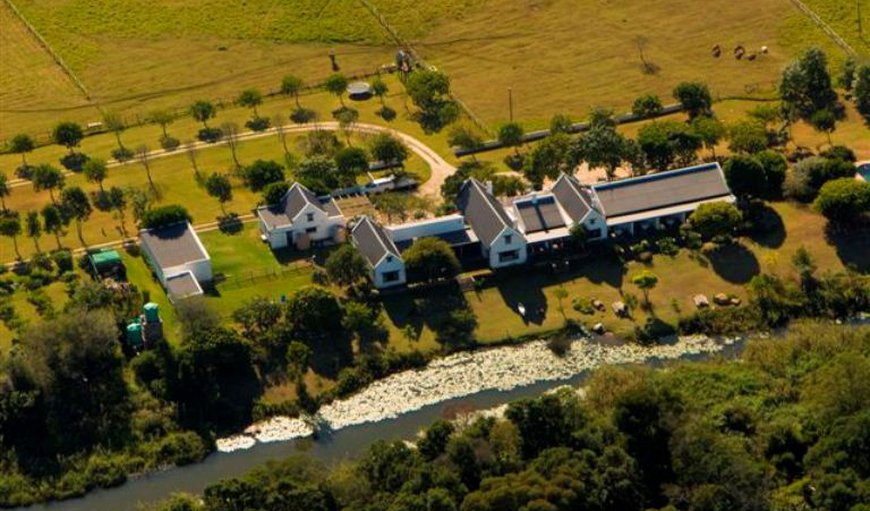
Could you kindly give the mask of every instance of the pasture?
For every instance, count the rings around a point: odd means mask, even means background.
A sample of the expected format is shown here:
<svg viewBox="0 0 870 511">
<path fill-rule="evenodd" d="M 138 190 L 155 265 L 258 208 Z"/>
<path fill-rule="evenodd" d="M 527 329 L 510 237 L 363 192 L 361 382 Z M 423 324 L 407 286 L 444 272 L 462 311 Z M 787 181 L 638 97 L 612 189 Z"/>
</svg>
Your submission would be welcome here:
<svg viewBox="0 0 870 511">
<path fill-rule="evenodd" d="M 542 126 L 555 113 L 565 113 L 581 119 L 592 106 L 605 106 L 627 112 L 636 96 L 652 92 L 670 102 L 672 88 L 681 81 L 698 80 L 707 82 L 717 98 L 736 96 L 770 96 L 775 90 L 781 69 L 801 50 L 814 44 L 824 48 L 838 66 L 844 54 L 788 0 L 738 0 L 729 2 L 602 0 L 487 0 L 470 7 L 461 19 L 447 19 L 419 37 L 410 36 L 411 44 L 430 62 L 445 71 L 451 78 L 455 93 L 483 120 L 492 125 L 509 120 L 508 88 L 512 88 L 515 118 L 530 126 Z M 387 12 L 392 0 L 374 0 L 399 32 L 408 25 L 405 11 Z M 837 0 L 815 0 L 822 16 L 844 16 Z M 754 61 L 735 59 L 730 51 L 739 44 L 758 55 Z M 711 50 L 718 43 L 724 52 L 718 59 L 711 56 Z M 836 29 L 848 24 L 847 20 L 834 18 Z M 864 11 L 865 25 L 870 27 L 870 7 Z M 644 72 L 644 60 L 654 68 L 656 72 Z M 762 46 L 770 48 L 767 55 L 759 53 Z"/>
</svg>

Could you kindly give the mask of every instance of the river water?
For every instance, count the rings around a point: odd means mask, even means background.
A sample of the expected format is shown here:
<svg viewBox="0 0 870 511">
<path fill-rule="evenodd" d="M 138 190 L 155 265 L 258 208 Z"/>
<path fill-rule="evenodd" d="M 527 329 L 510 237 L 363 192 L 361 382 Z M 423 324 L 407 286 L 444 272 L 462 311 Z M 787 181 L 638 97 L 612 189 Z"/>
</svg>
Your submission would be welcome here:
<svg viewBox="0 0 870 511">
<path fill-rule="evenodd" d="M 281 442 L 259 443 L 250 448 L 227 453 L 216 452 L 197 464 L 175 468 L 134 479 L 117 488 L 94 491 L 81 498 L 22 508 L 31 511 L 135 511 L 148 504 L 164 499 L 174 492 L 201 493 L 205 487 L 222 479 L 240 476 L 269 460 L 282 458 L 299 453 L 305 453 L 328 465 L 345 459 L 357 457 L 375 440 L 413 439 L 420 429 L 451 412 L 489 409 L 520 398 L 536 396 L 560 386 L 581 384 L 590 372 L 587 368 L 567 377 L 517 386 L 508 390 L 486 390 L 424 406 L 412 411 L 379 421 L 347 426 L 335 431 L 321 432 L 316 440 L 303 439 Z M 732 356 L 741 350 L 743 342 L 722 345 L 720 350 L 681 356 L 681 360 L 691 359 L 695 360 L 718 356 Z M 648 365 L 658 365 L 664 363 L 661 358 L 651 358 L 643 362 Z"/>
</svg>

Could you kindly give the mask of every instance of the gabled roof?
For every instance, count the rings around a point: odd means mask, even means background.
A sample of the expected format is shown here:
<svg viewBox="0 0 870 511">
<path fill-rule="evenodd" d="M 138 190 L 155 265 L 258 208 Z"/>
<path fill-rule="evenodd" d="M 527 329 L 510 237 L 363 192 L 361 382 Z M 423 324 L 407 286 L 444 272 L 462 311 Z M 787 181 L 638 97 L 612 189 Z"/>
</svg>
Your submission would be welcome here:
<svg viewBox="0 0 870 511">
<path fill-rule="evenodd" d="M 513 223 L 502 205 L 490 194 L 486 190 L 483 184 L 472 177 L 463 183 L 457 198 L 457 206 L 476 235 L 484 245 L 488 246 L 492 244 L 502 231 L 507 227 L 513 227 Z"/>
<path fill-rule="evenodd" d="M 353 228 L 351 235 L 359 251 L 368 261 L 373 267 L 377 266 L 385 256 L 390 255 L 400 259 L 400 253 L 386 231 L 377 223 L 365 215 Z"/>
<path fill-rule="evenodd" d="M 193 229 L 190 223 L 185 221 L 154 229 L 140 231 L 139 235 L 141 243 L 146 246 L 159 266 L 164 269 L 175 267 L 187 263 L 209 259 L 208 254 Z"/>
<path fill-rule="evenodd" d="M 562 207 L 573 222 L 578 223 L 583 221 L 590 211 L 595 209 L 594 199 L 588 187 L 582 186 L 575 178 L 562 172 L 554 184 L 551 190 L 556 197 Z"/>
<path fill-rule="evenodd" d="M 275 227 L 289 225 L 298 214 L 307 206 L 311 205 L 323 212 L 329 217 L 340 216 L 341 212 L 337 205 L 332 197 L 321 199 L 303 185 L 296 182 L 287 191 L 279 203 L 258 208 L 259 215 L 271 226 Z"/>
<path fill-rule="evenodd" d="M 514 201 L 513 204 L 521 223 L 522 229 L 525 234 L 529 234 L 541 231 L 548 231 L 566 226 L 565 220 L 554 195 L 550 194 L 536 194 L 531 196 L 521 198 Z"/>
<path fill-rule="evenodd" d="M 176 299 L 185 298 L 190 296 L 203 294 L 203 290 L 194 276 L 189 270 L 166 278 L 166 287 L 171 297 Z"/>
<path fill-rule="evenodd" d="M 607 218 L 637 213 L 715 198 L 732 196 L 718 162 L 680 169 L 606 183 L 597 184 L 592 187 L 600 202 Z"/>
</svg>

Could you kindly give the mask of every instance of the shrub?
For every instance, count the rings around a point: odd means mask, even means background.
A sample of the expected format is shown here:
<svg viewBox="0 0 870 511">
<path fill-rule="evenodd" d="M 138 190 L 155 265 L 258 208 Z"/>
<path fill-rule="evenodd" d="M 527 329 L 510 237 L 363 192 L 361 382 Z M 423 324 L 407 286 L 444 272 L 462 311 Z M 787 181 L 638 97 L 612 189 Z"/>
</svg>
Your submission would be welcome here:
<svg viewBox="0 0 870 511">
<path fill-rule="evenodd" d="M 765 196 L 768 189 L 768 185 L 764 168 L 760 162 L 755 158 L 751 156 L 741 155 L 733 155 L 724 165 L 724 172 L 728 185 L 736 196 L 751 196 L 758 197 Z"/>
<path fill-rule="evenodd" d="M 826 182 L 821 188 L 813 204 L 814 209 L 822 214 L 832 222 L 841 223 L 853 223 L 859 221 L 870 209 L 870 183 L 852 178 L 841 178 Z"/>
<path fill-rule="evenodd" d="M 830 147 L 821 153 L 820 156 L 829 159 L 837 159 L 853 163 L 857 160 L 856 156 L 853 150 L 845 146 L 839 145 L 835 145 Z"/>
<path fill-rule="evenodd" d="M 291 401 L 284 401 L 276 403 L 265 402 L 259 399 L 254 405 L 252 412 L 252 419 L 256 422 L 262 421 L 272 417 L 278 416 L 297 417 L 299 414 L 299 410 L 295 403 Z"/>
<path fill-rule="evenodd" d="M 658 318 L 649 317 L 646 321 L 643 327 L 635 327 L 634 334 L 637 341 L 643 344 L 649 344 L 657 341 L 663 338 L 677 334 L 677 329 L 672 325 Z"/>
<path fill-rule="evenodd" d="M 205 458 L 208 453 L 208 449 L 201 437 L 194 433 L 189 431 L 171 433 L 162 439 L 157 445 L 155 453 L 157 461 L 162 464 L 166 463 L 181 466 L 197 462 Z"/>
<path fill-rule="evenodd" d="M 74 172 L 80 172 L 84 164 L 89 158 L 86 154 L 80 153 L 71 153 L 63 156 L 59 160 L 62 166 L 67 169 Z"/>
<path fill-rule="evenodd" d="M 778 198 L 782 196 L 783 192 L 783 184 L 786 177 L 788 166 L 787 161 L 783 155 L 774 151 L 769 150 L 765 150 L 758 153 L 755 157 L 761 165 L 764 171 L 766 182 L 766 193 L 763 195 L 768 198 Z"/>
<path fill-rule="evenodd" d="M 127 480 L 127 469 L 121 457 L 110 457 L 99 455 L 92 455 L 88 461 L 85 471 L 85 477 L 90 484 L 103 488 L 109 488 L 121 485 Z"/>
<path fill-rule="evenodd" d="M 191 217 L 185 208 L 179 205 L 168 205 L 154 208 L 146 212 L 141 219 L 141 226 L 146 229 L 152 229 L 161 227 L 184 221 L 190 221 Z"/>
<path fill-rule="evenodd" d="M 220 128 L 212 127 L 206 127 L 202 128 L 198 131 L 197 138 L 201 141 L 208 143 L 213 143 L 219 141 L 223 137 L 223 133 Z"/>
<path fill-rule="evenodd" d="M 265 117 L 255 117 L 245 123 L 245 126 L 251 130 L 257 132 L 263 131 L 269 128 L 271 125 L 269 118 Z"/>
<path fill-rule="evenodd" d="M 740 212 L 734 205 L 723 202 L 714 202 L 702 204 L 689 216 L 689 222 L 691 229 L 699 234 L 703 240 L 708 240 L 723 235 L 730 235 L 735 231 L 742 221 L 742 216 Z"/>
<path fill-rule="evenodd" d="M 120 147 L 110 151 L 111 156 L 116 160 L 120 162 L 128 161 L 134 157 L 134 151 L 125 147 Z"/>
<path fill-rule="evenodd" d="M 54 269 L 53 261 L 50 255 L 46 253 L 42 252 L 34 255 L 31 259 L 31 263 L 34 267 L 50 272 Z"/>
<path fill-rule="evenodd" d="M 24 164 L 17 166 L 14 172 L 17 178 L 30 180 L 31 179 L 36 168 L 36 166 L 27 164 Z"/>
<path fill-rule="evenodd" d="M 747 306 L 710 309 L 701 309 L 688 316 L 680 318 L 678 328 L 681 333 L 687 334 L 726 335 L 760 330 L 766 327 L 760 316 L 755 308 Z"/>
<path fill-rule="evenodd" d="M 58 269 L 58 273 L 65 273 L 73 270 L 73 260 L 72 251 L 65 249 L 52 252 L 51 256 Z"/>
<path fill-rule="evenodd" d="M 675 239 L 671 237 L 664 237 L 656 241 L 656 248 L 660 254 L 671 256 L 675 256 L 679 252 L 679 248 L 677 244 Z"/>
<path fill-rule="evenodd" d="M 592 300 L 588 298 L 577 297 L 572 300 L 572 308 L 576 311 L 588 315 L 594 314 L 595 310 L 592 304 Z"/>
<path fill-rule="evenodd" d="M 386 121 L 390 121 L 394 120 L 397 116 L 397 112 L 392 108 L 387 106 L 383 106 L 383 107 L 377 110 L 376 114 L 384 120 Z"/>
<path fill-rule="evenodd" d="M 790 198 L 804 202 L 809 202 L 813 200 L 822 186 L 828 181 L 841 178 L 852 177 L 855 172 L 854 166 L 849 162 L 838 159 L 828 159 L 820 157 L 811 157 L 798 162 L 787 176 L 784 187 L 785 194 Z"/>
<path fill-rule="evenodd" d="M 180 140 L 176 138 L 169 135 L 162 135 L 159 140 L 160 145 L 164 150 L 169 151 L 173 151 L 180 146 Z"/>
<path fill-rule="evenodd" d="M 304 124 L 312 121 L 316 119 L 316 112 L 312 110 L 302 107 L 298 107 L 291 113 L 290 118 L 294 123 L 300 124 Z"/>
</svg>

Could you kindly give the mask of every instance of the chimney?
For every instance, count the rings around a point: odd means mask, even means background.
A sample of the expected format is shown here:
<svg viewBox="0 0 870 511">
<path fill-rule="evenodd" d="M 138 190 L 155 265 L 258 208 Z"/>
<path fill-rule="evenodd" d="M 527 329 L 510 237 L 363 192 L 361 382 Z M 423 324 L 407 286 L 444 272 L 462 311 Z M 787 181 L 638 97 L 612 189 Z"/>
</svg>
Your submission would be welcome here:
<svg viewBox="0 0 870 511">
<path fill-rule="evenodd" d="M 531 201 L 533 205 L 537 205 L 538 203 L 538 196 L 537 192 L 532 192 L 531 197 Z"/>
<path fill-rule="evenodd" d="M 485 188 L 488 194 L 493 195 L 493 183 L 491 180 L 487 180 L 484 184 L 485 184 Z"/>
</svg>

